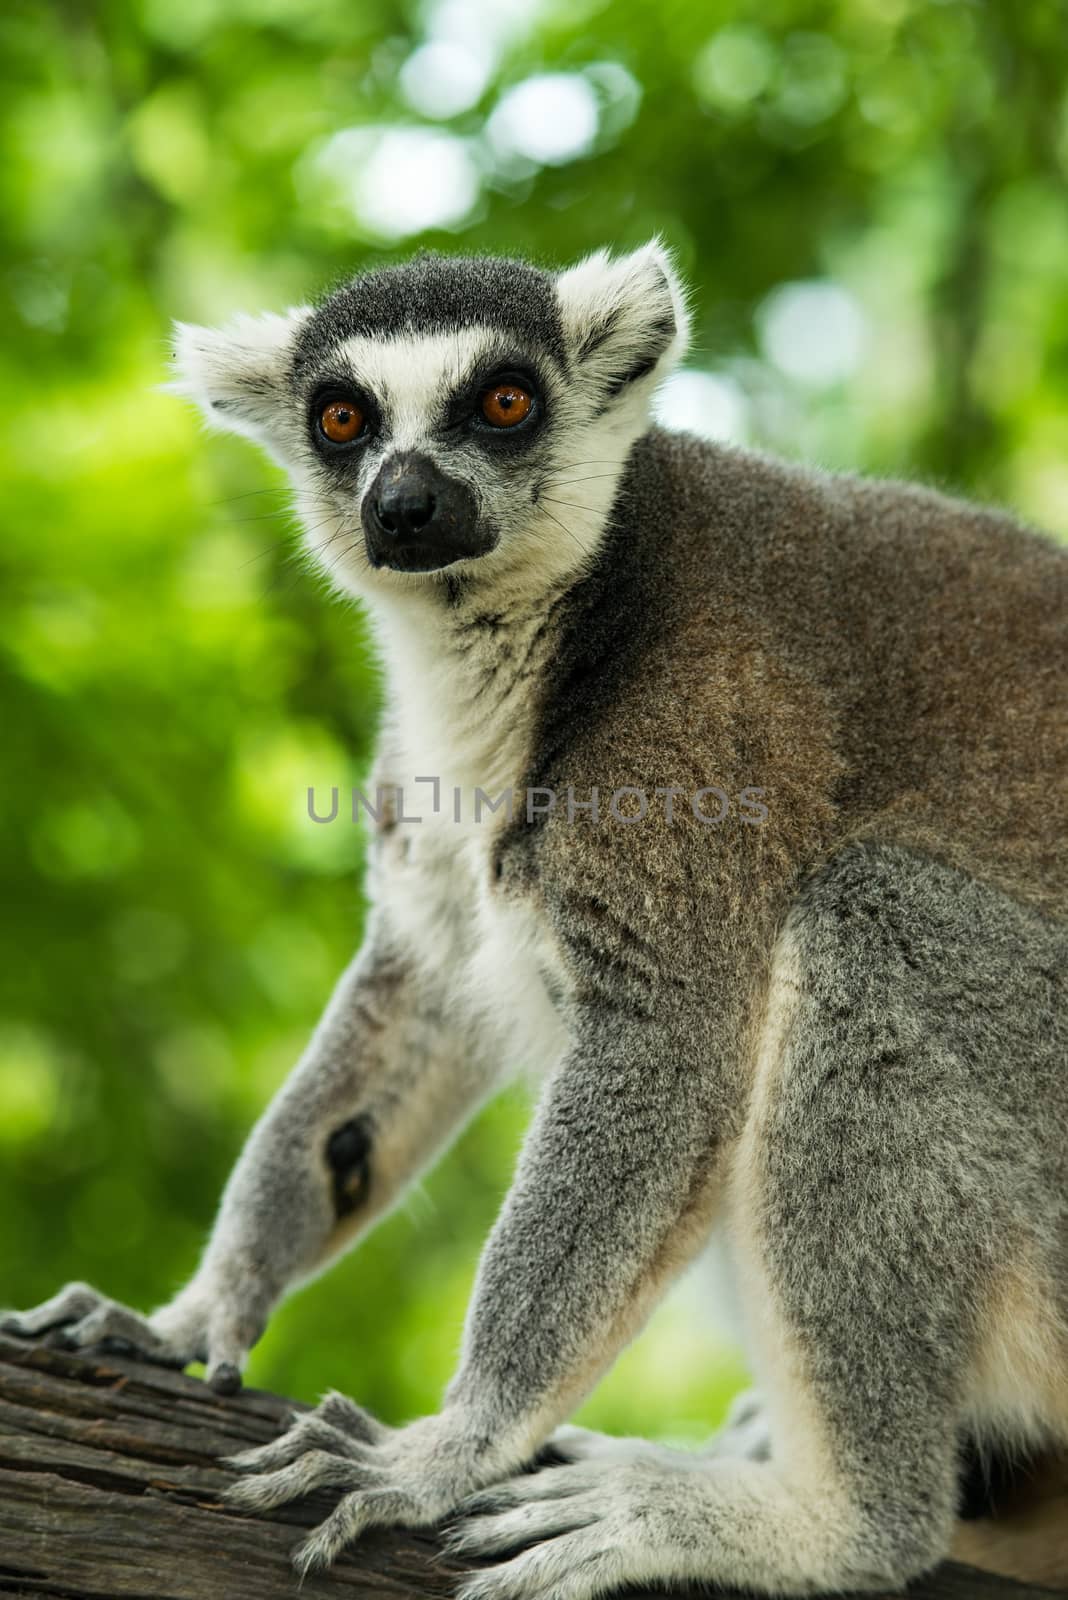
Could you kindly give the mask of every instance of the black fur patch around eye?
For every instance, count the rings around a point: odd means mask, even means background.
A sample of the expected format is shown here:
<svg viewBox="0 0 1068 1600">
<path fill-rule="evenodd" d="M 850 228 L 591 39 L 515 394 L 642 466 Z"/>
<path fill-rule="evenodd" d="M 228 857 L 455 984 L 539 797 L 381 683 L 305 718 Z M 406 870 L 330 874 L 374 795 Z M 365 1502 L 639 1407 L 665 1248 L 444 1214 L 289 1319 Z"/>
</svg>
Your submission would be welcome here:
<svg viewBox="0 0 1068 1600">
<path fill-rule="evenodd" d="M 333 1196 L 336 1213 L 339 1218 L 349 1215 L 360 1205 L 366 1196 L 370 1182 L 370 1157 L 373 1144 L 373 1126 L 369 1117 L 359 1116 L 343 1124 L 330 1135 L 326 1147 L 326 1157 L 333 1174 Z"/>
</svg>

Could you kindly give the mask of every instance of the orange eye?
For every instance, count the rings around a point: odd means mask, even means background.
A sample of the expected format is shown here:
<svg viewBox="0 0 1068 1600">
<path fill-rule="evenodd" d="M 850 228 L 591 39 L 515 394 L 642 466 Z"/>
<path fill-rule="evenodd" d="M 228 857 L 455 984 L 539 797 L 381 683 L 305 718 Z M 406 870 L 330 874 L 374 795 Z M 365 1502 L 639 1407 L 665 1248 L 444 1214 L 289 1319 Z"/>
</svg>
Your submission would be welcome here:
<svg viewBox="0 0 1068 1600">
<path fill-rule="evenodd" d="M 494 427 L 504 429 L 514 427 L 528 416 L 533 406 L 533 396 L 518 384 L 505 382 L 492 385 L 482 396 L 480 404 L 483 417 Z"/>
<path fill-rule="evenodd" d="M 324 406 L 319 417 L 319 426 L 324 436 L 333 443 L 344 444 L 352 441 L 360 434 L 364 425 L 364 415 L 354 401 L 337 399 Z"/>
</svg>

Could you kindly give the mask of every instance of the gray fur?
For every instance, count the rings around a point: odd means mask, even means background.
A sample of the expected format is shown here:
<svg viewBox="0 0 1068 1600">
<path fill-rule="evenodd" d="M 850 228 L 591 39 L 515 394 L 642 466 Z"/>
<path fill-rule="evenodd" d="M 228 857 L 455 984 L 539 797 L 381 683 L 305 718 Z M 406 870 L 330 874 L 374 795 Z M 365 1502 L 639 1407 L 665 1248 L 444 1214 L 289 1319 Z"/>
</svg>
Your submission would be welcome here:
<svg viewBox="0 0 1068 1600">
<path fill-rule="evenodd" d="M 340 285 L 325 297 L 300 333 L 293 354 L 294 384 L 300 388 L 309 368 L 321 365 L 324 354 L 355 336 L 386 338 L 422 333 L 452 332 L 461 327 L 491 327 L 519 341 L 524 350 L 539 349 L 566 365 L 563 333 L 551 274 L 522 261 L 490 256 L 457 259 L 427 252 L 402 265 L 383 269 Z"/>
<path fill-rule="evenodd" d="M 388 1429 L 337 1395 L 277 1443 L 241 1461 L 240 1504 L 265 1508 L 328 1484 L 344 1495 L 297 1557 L 309 1569 L 373 1524 L 456 1518 L 456 1547 L 497 1560 L 466 1583 L 466 1600 L 588 1600 L 620 1584 L 692 1579 L 780 1594 L 901 1584 L 945 1555 L 954 1529 L 961 1449 L 1068 1442 L 1068 744 L 1064 553 L 1005 517 L 911 487 L 828 476 L 650 429 L 647 405 L 684 337 L 684 302 L 662 250 L 551 275 L 511 263 L 425 259 L 337 290 L 317 312 L 181 338 L 182 387 L 288 463 L 310 534 L 328 517 L 344 587 L 369 599 L 394 687 L 375 780 L 411 796 L 418 774 L 517 790 L 760 790 L 768 820 L 704 826 L 685 805 L 629 827 L 556 808 L 457 828 L 423 804 L 419 824 L 393 800 L 372 852 L 375 919 L 303 1062 L 254 1132 L 231 1180 L 199 1273 L 174 1304 L 144 1321 L 80 1285 L 8 1325 L 26 1333 L 62 1324 L 75 1344 L 114 1334 L 229 1381 L 280 1296 L 368 1227 L 509 1070 L 529 1064 L 547 1077 L 513 1185 L 481 1260 L 458 1370 L 439 1416 Z M 740 1412 L 720 1442 L 691 1456 L 558 1428 L 713 1231 L 724 1238 L 766 1403 Z M 416 448 L 472 493 L 500 536 L 486 554 L 425 573 L 372 572 L 362 551 L 362 502 L 382 465 Z M 539 383 L 543 413 L 520 447 L 497 450 L 468 426 L 480 382 L 499 364 L 522 367 Z M 356 385 L 381 422 L 365 450 L 327 459 L 309 434 L 309 408 L 322 381 Z M 554 1464 L 516 1476 L 551 1437 Z"/>
</svg>

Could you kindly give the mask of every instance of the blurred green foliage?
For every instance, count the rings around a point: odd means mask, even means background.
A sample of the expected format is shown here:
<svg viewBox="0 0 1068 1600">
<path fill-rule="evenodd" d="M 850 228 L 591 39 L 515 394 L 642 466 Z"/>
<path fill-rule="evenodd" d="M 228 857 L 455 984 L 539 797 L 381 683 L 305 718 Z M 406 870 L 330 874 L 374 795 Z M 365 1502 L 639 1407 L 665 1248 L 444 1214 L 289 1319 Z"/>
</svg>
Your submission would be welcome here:
<svg viewBox="0 0 1068 1600">
<path fill-rule="evenodd" d="M 188 1273 L 245 1130 L 295 1058 L 360 930 L 357 830 L 312 827 L 303 811 L 306 786 L 357 781 L 368 760 L 380 690 L 363 620 L 302 567 L 278 475 L 240 443 L 205 440 L 182 405 L 159 391 L 171 318 L 216 321 L 238 308 L 278 307 L 417 244 L 525 252 L 550 261 L 664 232 L 695 288 L 696 348 L 665 415 L 830 464 L 913 474 L 1008 502 L 1031 518 L 1068 531 L 1068 117 L 1066 4 L 913 0 L 508 1 L 442 0 L 419 9 L 396 0 L 94 0 L 48 5 L 15 0 L 2 19 L 3 438 L 7 480 L 0 594 L 6 893 L 0 923 L 0 1301 L 28 1304 L 79 1275 L 140 1306 L 162 1301 Z M 526 1108 L 517 1095 L 492 1108 L 408 1204 L 362 1249 L 280 1311 L 252 1362 L 252 1379 L 308 1398 L 334 1382 L 394 1419 L 433 1407 L 452 1364 L 478 1246 L 506 1186 Z M 741 1370 L 685 1299 L 661 1314 L 586 1410 L 602 1426 L 684 1434 L 717 1417 Z"/>
</svg>

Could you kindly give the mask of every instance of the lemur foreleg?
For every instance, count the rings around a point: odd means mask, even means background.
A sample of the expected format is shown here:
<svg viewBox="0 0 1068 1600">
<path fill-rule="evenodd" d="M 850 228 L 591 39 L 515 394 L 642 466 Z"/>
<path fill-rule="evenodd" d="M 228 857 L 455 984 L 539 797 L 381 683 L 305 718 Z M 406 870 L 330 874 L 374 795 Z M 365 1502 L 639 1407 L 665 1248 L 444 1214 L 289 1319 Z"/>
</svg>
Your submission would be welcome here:
<svg viewBox="0 0 1068 1600">
<path fill-rule="evenodd" d="M 76 1348 L 118 1339 L 153 1360 L 178 1366 L 202 1360 L 217 1390 L 236 1389 L 247 1353 L 263 1332 L 270 1312 L 289 1287 L 317 1271 L 391 1205 L 406 1184 L 452 1135 L 494 1085 L 494 1075 L 472 1031 L 457 1019 L 458 1007 L 425 972 L 417 971 L 394 948 L 380 924 L 342 978 L 303 1058 L 254 1129 L 227 1184 L 213 1231 L 195 1275 L 174 1300 L 147 1316 L 131 1310 L 85 1284 L 73 1283 L 28 1313 L 11 1313 L 0 1321 L 3 1331 L 29 1337 L 54 1329 L 57 1341 Z"/>
<path fill-rule="evenodd" d="M 637 1328 L 665 1283 L 697 1248 L 707 1227 L 715 1179 L 716 1111 L 708 1080 L 671 1035 L 646 1021 L 624 1022 L 608 1010 L 589 1017 L 547 1087 L 523 1151 L 514 1185 L 482 1257 L 458 1370 L 439 1415 L 387 1430 L 350 1405 L 342 1415 L 336 1396 L 327 1401 L 321 1420 L 346 1429 L 349 1441 L 338 1453 L 301 1425 L 279 1441 L 241 1457 L 237 1464 L 253 1474 L 237 1486 L 233 1498 L 250 1509 L 267 1509 L 326 1485 L 350 1490 L 301 1550 L 297 1564 L 306 1569 L 325 1563 L 366 1527 L 387 1523 L 426 1524 L 442 1518 L 475 1490 L 521 1467 L 570 1412 Z"/>
<path fill-rule="evenodd" d="M 731 1459 L 717 1448 L 691 1453 L 563 1429 L 551 1442 L 563 1462 L 490 1486 L 463 1506 L 453 1545 L 458 1554 L 498 1561 L 465 1582 L 461 1600 L 589 1600 L 624 1586 L 696 1582 L 772 1595 L 898 1589 L 950 1553 L 965 1426 L 997 1424 L 984 1389 L 983 1342 L 1003 1336 L 986 1319 L 1006 1270 L 1037 1259 L 1043 1235 L 1020 1233 L 1024 1220 L 998 1178 L 999 1166 L 1026 1167 L 1028 1146 L 1002 1111 L 1016 1062 L 1044 1075 L 1062 1069 L 1064 1039 L 1051 998 L 1063 988 L 1064 938 L 990 890 L 909 852 L 880 847 L 842 852 L 808 888 L 777 948 L 744 1129 L 726 1157 L 724 1209 L 754 1361 L 767 1405 L 770 1449 Z M 993 997 L 987 1010 L 974 1004 L 978 992 Z"/>
<path fill-rule="evenodd" d="M 463 1600 L 590 1600 L 622 1585 L 697 1580 L 778 1595 L 897 1586 L 947 1553 L 957 1504 L 958 1452 L 975 1323 L 997 1236 L 967 1004 L 947 1008 L 946 971 L 915 962 L 915 950 L 937 933 L 957 998 L 989 932 L 955 880 L 947 886 L 909 858 L 856 852 L 829 868 L 792 919 L 774 961 L 744 1127 L 725 1140 L 718 1074 L 708 1069 L 717 1031 L 641 1015 L 625 1022 L 608 1004 L 589 1016 L 545 1093 L 506 1205 L 482 1257 L 459 1370 L 439 1415 L 393 1431 L 332 1398 L 320 1421 L 342 1426 L 342 1446 L 304 1427 L 238 1463 L 251 1472 L 234 1496 L 246 1508 L 269 1508 L 325 1485 L 348 1491 L 297 1555 L 303 1570 L 326 1562 L 367 1526 L 428 1523 L 459 1514 L 455 1550 L 500 1562 L 467 1579 Z M 721 1210 L 730 1230 L 774 1443 L 769 1459 L 733 1459 L 555 1430 L 609 1364 L 671 1276 L 691 1257 Z M 565 1464 L 524 1471 L 548 1438 Z M 725 985 L 718 1016 L 740 1038 Z M 916 882 L 943 896 L 932 921 Z"/>
</svg>

